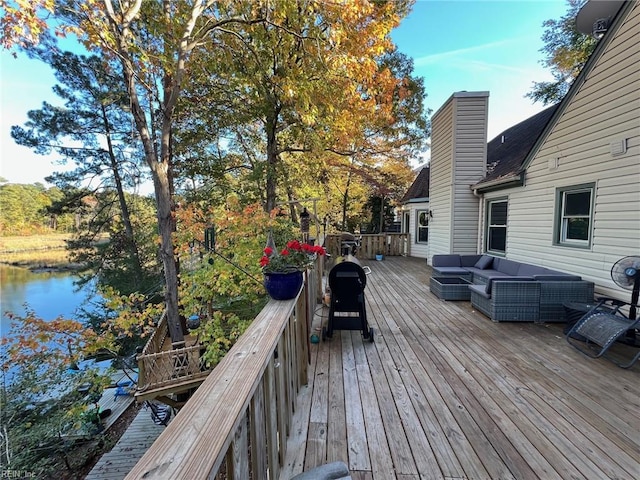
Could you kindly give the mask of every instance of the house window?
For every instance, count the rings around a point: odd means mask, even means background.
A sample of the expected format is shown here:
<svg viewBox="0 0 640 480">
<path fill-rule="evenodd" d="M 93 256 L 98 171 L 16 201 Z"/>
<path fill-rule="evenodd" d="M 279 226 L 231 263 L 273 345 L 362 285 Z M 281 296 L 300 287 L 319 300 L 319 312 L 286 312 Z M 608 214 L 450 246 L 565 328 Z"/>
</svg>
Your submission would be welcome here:
<svg viewBox="0 0 640 480">
<path fill-rule="evenodd" d="M 504 254 L 506 251 L 507 225 L 507 207 L 508 203 L 506 199 L 488 201 L 487 207 L 487 220 L 486 243 L 486 250 L 491 253 Z"/>
<path fill-rule="evenodd" d="M 557 244 L 578 247 L 589 247 L 591 242 L 591 237 L 593 210 L 593 202 L 594 184 L 563 188 L 557 190 L 557 210 L 556 232 L 555 239 Z"/>
<path fill-rule="evenodd" d="M 428 243 L 428 229 L 429 219 L 428 210 L 417 210 L 416 227 L 416 243 Z"/>
</svg>

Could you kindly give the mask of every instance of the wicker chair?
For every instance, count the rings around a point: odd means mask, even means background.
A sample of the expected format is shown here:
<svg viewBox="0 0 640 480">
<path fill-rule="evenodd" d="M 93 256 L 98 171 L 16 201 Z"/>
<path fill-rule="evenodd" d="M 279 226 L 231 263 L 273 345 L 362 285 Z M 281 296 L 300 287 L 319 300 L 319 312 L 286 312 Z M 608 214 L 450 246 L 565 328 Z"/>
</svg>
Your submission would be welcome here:
<svg viewBox="0 0 640 480">
<path fill-rule="evenodd" d="M 597 358 L 603 356 L 622 368 L 630 368 L 640 357 L 640 339 L 636 339 L 637 330 L 640 326 L 640 319 L 630 319 L 621 311 L 624 306 L 633 306 L 629 303 L 605 298 L 601 300 L 574 325 L 567 333 L 566 337 L 569 344 L 584 354 L 592 358 Z M 631 359 L 624 362 L 619 361 L 611 355 L 609 351 L 616 342 L 621 342 L 627 344 L 631 350 Z"/>
</svg>

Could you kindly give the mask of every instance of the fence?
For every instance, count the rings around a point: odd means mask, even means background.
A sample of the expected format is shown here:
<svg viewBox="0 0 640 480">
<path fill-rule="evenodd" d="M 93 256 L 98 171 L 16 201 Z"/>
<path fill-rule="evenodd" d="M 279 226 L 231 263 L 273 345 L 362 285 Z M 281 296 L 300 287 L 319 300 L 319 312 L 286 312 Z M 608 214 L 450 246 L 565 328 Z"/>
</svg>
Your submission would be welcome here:
<svg viewBox="0 0 640 480">
<path fill-rule="evenodd" d="M 381 234 L 368 234 L 356 235 L 360 240 L 360 245 L 357 251 L 356 257 L 360 259 L 374 259 L 376 254 L 380 253 L 386 256 L 403 256 L 409 254 L 409 233 L 383 233 Z M 327 234 L 325 242 L 325 247 L 330 255 L 334 257 L 340 256 L 342 252 L 341 247 L 341 234 Z"/>
</svg>

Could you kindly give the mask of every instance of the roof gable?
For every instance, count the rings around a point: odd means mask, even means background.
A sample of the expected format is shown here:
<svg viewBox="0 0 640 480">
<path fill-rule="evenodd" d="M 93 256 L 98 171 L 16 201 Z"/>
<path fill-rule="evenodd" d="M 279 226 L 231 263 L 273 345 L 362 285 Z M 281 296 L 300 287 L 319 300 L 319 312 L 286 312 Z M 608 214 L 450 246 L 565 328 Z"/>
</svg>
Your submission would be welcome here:
<svg viewBox="0 0 640 480">
<path fill-rule="evenodd" d="M 401 198 L 400 203 L 406 203 L 413 199 L 422 198 L 429 198 L 429 184 L 430 170 L 428 166 L 421 169 L 416 178 L 403 197 Z"/>
<path fill-rule="evenodd" d="M 489 142 L 487 146 L 487 175 L 480 183 L 516 175 L 520 173 L 525 159 L 543 130 L 558 107 L 556 104 L 506 130 Z"/>
</svg>

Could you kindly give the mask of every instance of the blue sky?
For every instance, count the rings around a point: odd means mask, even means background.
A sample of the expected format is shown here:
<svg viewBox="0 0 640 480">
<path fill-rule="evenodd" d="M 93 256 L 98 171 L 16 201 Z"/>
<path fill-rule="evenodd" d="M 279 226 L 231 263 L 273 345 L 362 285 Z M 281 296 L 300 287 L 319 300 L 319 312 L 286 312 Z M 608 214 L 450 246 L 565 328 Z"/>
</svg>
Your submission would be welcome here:
<svg viewBox="0 0 640 480">
<path fill-rule="evenodd" d="M 565 0 L 505 0 L 501 1 L 469 0 L 417 0 L 412 12 L 391 35 L 401 51 L 414 59 L 414 73 L 423 77 L 427 94 L 425 104 L 434 114 L 455 91 L 489 91 L 488 141 L 506 129 L 544 109 L 542 104 L 534 104 L 524 96 L 531 88 L 534 81 L 552 80 L 551 75 L 540 63 L 544 55 L 539 51 L 544 45 L 541 39 L 544 29 L 542 25 L 545 20 L 561 18 L 569 10 Z"/>
<path fill-rule="evenodd" d="M 414 59 L 414 74 L 424 78 L 427 95 L 425 105 L 435 113 L 455 91 L 490 91 L 488 139 L 545 108 L 540 104 L 534 104 L 524 96 L 531 88 L 533 81 L 549 80 L 551 76 L 540 64 L 544 20 L 558 19 L 566 13 L 568 7 L 565 0 L 417 0 L 411 13 L 391 35 L 401 51 Z M 0 175 L 13 183 L 25 183 L 44 182 L 44 177 L 60 166 L 51 164 L 55 158 L 36 155 L 26 148 L 15 145 L 9 134 L 11 126 L 25 123 L 27 111 L 39 108 L 45 99 L 53 102 L 51 90 L 56 81 L 47 66 L 24 57 L 16 60 L 3 50 L 0 54 Z"/>
</svg>

